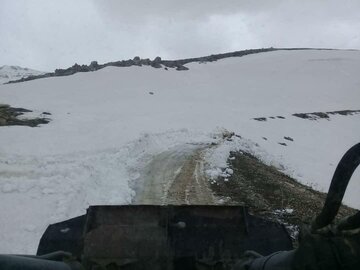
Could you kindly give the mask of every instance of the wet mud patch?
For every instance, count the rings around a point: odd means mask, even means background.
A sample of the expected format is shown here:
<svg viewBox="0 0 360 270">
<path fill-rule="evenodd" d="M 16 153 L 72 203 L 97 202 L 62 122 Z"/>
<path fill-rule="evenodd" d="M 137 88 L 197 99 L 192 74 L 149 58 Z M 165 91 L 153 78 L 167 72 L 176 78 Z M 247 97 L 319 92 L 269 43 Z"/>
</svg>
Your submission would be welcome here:
<svg viewBox="0 0 360 270">
<path fill-rule="evenodd" d="M 40 125 L 41 124 L 46 124 L 50 122 L 50 119 L 46 117 L 33 117 L 35 118 L 28 117 L 24 117 L 24 114 L 34 112 L 28 109 L 12 107 L 6 104 L 0 104 L 0 127 L 3 126 L 23 126 L 36 127 Z M 48 112 L 43 112 L 42 115 L 46 115 L 47 116 L 52 115 Z"/>
</svg>

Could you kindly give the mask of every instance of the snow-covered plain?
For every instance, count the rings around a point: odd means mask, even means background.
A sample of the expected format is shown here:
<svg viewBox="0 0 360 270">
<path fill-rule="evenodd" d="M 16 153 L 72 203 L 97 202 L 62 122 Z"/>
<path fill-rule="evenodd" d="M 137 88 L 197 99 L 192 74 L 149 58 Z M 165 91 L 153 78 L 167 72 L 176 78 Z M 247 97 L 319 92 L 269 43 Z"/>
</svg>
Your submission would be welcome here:
<svg viewBox="0 0 360 270">
<path fill-rule="evenodd" d="M 0 253 L 34 253 L 41 235 L 48 224 L 82 214 L 89 204 L 130 204 L 134 195 L 133 187 L 140 176 L 139 171 L 155 155 L 181 144 L 219 142 L 219 146 L 211 149 L 207 155 L 210 171 L 224 171 L 230 150 L 238 149 L 250 151 L 267 163 L 275 166 L 302 182 L 322 191 L 326 191 L 337 163 L 348 148 L 360 141 L 360 115 L 342 116 L 331 116 L 330 120 L 322 119 L 314 121 L 293 117 L 293 113 L 321 112 L 360 108 L 360 51 L 326 51 L 308 50 L 304 51 L 281 51 L 261 53 L 238 58 L 230 58 L 210 63 L 190 63 L 188 71 L 157 69 L 150 67 L 106 68 L 95 72 L 75 74 L 71 76 L 42 79 L 9 85 L 0 85 L 0 102 L 33 110 L 37 113 L 50 112 L 52 121 L 46 125 L 36 128 L 14 126 L 0 128 L 0 238 L 1 244 Z M 359 186 L 360 173 L 356 171 L 344 201 L 351 206 L 360 208 Z M 237 137 L 232 141 L 222 140 L 221 135 L 226 130 L 241 135 L 243 139 Z M 255 121 L 254 117 L 282 116 L 286 119 L 269 119 L 265 122 Z M 293 142 L 284 140 L 284 135 L 293 138 Z M 279 145 L 284 141 L 288 146 Z"/>
</svg>

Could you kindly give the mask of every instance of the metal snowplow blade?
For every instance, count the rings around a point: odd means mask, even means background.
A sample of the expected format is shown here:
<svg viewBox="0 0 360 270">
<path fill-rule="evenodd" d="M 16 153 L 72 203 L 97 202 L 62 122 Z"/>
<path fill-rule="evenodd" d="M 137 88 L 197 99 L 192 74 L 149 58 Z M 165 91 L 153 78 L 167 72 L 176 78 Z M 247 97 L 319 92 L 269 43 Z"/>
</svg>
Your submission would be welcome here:
<svg viewBox="0 0 360 270">
<path fill-rule="evenodd" d="M 130 206 L 91 206 L 85 216 L 56 224 L 50 225 L 40 241 L 38 256 L 56 250 L 63 250 L 71 252 L 79 259 L 86 269 L 227 269 L 238 259 L 245 250 L 254 250 L 265 255 L 281 250 L 292 250 L 291 240 L 283 226 L 273 222 L 249 215 L 243 206 L 166 206 L 132 205 Z"/>
</svg>

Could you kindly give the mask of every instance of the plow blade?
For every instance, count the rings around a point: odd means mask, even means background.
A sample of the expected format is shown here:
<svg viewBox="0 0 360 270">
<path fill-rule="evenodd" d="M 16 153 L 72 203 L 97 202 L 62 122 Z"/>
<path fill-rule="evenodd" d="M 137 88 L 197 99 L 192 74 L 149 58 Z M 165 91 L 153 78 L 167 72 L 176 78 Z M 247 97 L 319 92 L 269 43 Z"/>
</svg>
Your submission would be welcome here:
<svg viewBox="0 0 360 270">
<path fill-rule="evenodd" d="M 37 256 L 59 250 L 71 252 L 84 265 L 85 269 L 229 269 L 245 250 L 253 250 L 263 255 L 267 255 L 280 250 L 292 250 L 291 239 L 283 226 L 274 222 L 250 215 L 244 206 L 204 206 L 198 205 L 178 206 L 130 205 L 128 206 L 92 206 L 87 210 L 87 214 L 76 218 L 49 226 L 40 241 Z"/>
</svg>

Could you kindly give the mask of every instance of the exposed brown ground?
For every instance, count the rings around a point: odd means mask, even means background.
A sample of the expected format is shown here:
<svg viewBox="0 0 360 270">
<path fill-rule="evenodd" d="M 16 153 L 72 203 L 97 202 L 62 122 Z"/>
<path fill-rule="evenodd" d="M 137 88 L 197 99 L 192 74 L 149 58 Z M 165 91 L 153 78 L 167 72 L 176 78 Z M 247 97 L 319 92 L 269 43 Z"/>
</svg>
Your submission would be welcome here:
<svg viewBox="0 0 360 270">
<path fill-rule="evenodd" d="M 202 156 L 202 151 L 207 146 L 191 145 L 183 145 L 155 156 L 145 169 L 142 175 L 142 186 L 138 188 L 136 197 L 134 201 L 135 204 L 172 204 L 176 205 L 187 204 L 199 204 L 203 205 L 210 204 L 217 204 L 204 173 L 204 162 Z"/>
<path fill-rule="evenodd" d="M 288 176 L 280 172 L 275 168 L 264 164 L 254 157 L 248 154 L 235 153 L 231 153 L 232 159 L 228 160 L 234 172 L 227 182 L 219 180 L 217 185 L 212 185 L 212 188 L 217 196 L 228 198 L 228 204 L 243 204 L 249 207 L 250 211 L 256 214 L 278 219 L 285 222 L 296 225 L 300 225 L 303 223 L 309 223 L 322 209 L 326 194 L 315 191 L 311 188 L 301 184 Z M 346 206 L 342 206 L 338 215 L 339 218 L 355 213 L 355 210 Z M 292 209 L 293 211 L 287 211 L 284 209 Z"/>
</svg>

